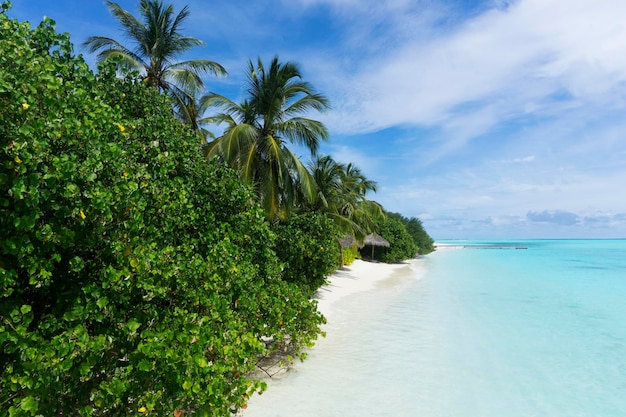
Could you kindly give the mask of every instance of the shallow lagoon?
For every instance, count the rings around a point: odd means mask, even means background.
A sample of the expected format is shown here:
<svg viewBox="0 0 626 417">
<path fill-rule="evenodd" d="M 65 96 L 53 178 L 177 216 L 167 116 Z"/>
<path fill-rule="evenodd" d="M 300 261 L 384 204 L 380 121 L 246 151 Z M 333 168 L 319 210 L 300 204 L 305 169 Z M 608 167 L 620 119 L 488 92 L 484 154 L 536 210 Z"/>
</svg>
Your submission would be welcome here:
<svg viewBox="0 0 626 417">
<path fill-rule="evenodd" d="M 341 416 L 512 417 L 545 416 L 557 417 L 626 416 L 626 240 L 539 240 L 515 242 L 462 242 L 464 249 L 444 249 L 413 262 L 414 276 L 403 269 L 373 290 L 348 296 L 335 303 L 327 334 L 310 353 L 309 358 L 281 378 L 271 381 L 268 391 L 250 402 L 246 417 L 281 416 Z M 527 250 L 475 248 L 473 244 L 488 245 L 522 245 Z"/>
</svg>

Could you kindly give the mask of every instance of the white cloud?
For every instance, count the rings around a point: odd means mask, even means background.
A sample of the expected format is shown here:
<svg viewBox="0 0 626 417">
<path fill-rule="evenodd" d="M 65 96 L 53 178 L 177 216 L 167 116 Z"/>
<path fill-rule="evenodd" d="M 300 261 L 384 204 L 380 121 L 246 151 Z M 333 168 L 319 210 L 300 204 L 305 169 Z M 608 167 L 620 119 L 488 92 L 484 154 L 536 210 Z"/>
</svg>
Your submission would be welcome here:
<svg viewBox="0 0 626 417">
<path fill-rule="evenodd" d="M 527 163 L 535 161 L 535 157 L 534 155 L 530 155 L 525 157 L 520 157 L 507 160 L 503 160 L 499 162 L 507 164 L 512 164 Z"/>
<path fill-rule="evenodd" d="M 505 9 L 496 9 L 479 16 L 452 32 L 426 42 L 422 38 L 401 43 L 384 55 L 364 57 L 355 74 L 346 74 L 351 78 L 341 80 L 336 88 L 350 93 L 338 98 L 347 99 L 337 104 L 337 115 L 332 122 L 337 130 L 356 132 L 369 131 L 399 124 L 455 124 L 457 116 L 462 118 L 465 112 L 459 106 L 470 104 L 480 109 L 484 100 L 500 103 L 485 129 L 513 115 L 526 113 L 546 101 L 553 101 L 552 94 L 566 91 L 575 99 L 601 99 L 626 78 L 626 54 L 619 52 L 626 50 L 626 28 L 621 20 L 626 13 L 626 3 L 619 1 L 596 2 L 577 0 L 565 3 L 558 0 L 523 0 Z"/>
<path fill-rule="evenodd" d="M 330 98 L 334 109 L 320 118 L 331 128 L 332 142 L 323 146 L 337 161 L 354 163 L 380 185 L 375 197 L 388 209 L 424 219 L 427 230 L 451 237 L 559 235 L 576 228 L 626 236 L 626 202 L 622 192 L 626 179 L 626 146 L 624 141 L 626 104 L 626 3 L 622 0 L 490 0 L 458 3 L 441 0 L 282 0 L 277 7 L 268 7 L 268 2 L 220 1 L 208 8 L 201 0 L 173 0 L 177 9 L 189 2 L 192 12 L 188 32 L 208 42 L 193 58 L 209 58 L 226 65 L 232 75 L 226 80 L 209 79 L 207 83 L 237 101 L 243 92 L 245 61 L 261 56 L 265 60 L 274 55 L 300 63 L 305 79 Z M 97 6 L 106 16 L 90 20 L 67 13 L 58 19 L 79 43 L 88 34 L 120 35 L 103 5 Z M 572 214 L 578 221 L 570 225 L 531 221 L 527 217 L 559 219 L 559 210 Z M 136 11 L 136 1 L 121 0 L 123 6 Z M 334 139 L 339 133 L 344 141 Z"/>
</svg>

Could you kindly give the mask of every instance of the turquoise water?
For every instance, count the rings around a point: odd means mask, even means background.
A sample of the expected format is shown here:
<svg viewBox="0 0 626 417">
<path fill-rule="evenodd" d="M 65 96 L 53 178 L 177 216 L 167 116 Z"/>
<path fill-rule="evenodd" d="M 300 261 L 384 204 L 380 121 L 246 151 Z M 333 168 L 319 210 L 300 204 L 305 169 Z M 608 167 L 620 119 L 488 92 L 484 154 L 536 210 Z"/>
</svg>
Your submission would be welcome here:
<svg viewBox="0 0 626 417">
<path fill-rule="evenodd" d="M 338 301 L 338 309 L 327 329 L 328 335 L 311 353 L 310 358 L 284 377 L 271 383 L 268 391 L 251 404 L 245 416 L 407 416 L 430 417 L 626 417 L 626 240 L 535 240 L 496 242 L 448 242 L 469 246 L 463 249 L 444 249 L 412 263 L 416 271 L 425 268 L 425 273 L 406 274 L 383 288 L 354 295 Z"/>
</svg>

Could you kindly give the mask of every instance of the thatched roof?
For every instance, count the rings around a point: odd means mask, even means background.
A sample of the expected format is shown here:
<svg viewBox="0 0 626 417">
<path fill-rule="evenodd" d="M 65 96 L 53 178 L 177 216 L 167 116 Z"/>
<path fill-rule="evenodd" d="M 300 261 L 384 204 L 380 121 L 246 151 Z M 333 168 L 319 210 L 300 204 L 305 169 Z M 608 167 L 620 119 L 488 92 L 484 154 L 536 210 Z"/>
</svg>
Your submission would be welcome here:
<svg viewBox="0 0 626 417">
<path fill-rule="evenodd" d="M 379 235 L 369 234 L 362 242 L 356 241 L 353 235 L 347 235 L 343 238 L 339 240 L 342 248 L 349 248 L 355 245 L 359 248 L 362 248 L 367 245 L 370 246 L 377 246 L 390 247 L 390 243 Z"/>
<path fill-rule="evenodd" d="M 367 235 L 363 242 L 364 245 L 390 247 L 390 243 L 386 240 L 380 236 L 374 234 L 370 234 L 368 235 Z"/>
</svg>

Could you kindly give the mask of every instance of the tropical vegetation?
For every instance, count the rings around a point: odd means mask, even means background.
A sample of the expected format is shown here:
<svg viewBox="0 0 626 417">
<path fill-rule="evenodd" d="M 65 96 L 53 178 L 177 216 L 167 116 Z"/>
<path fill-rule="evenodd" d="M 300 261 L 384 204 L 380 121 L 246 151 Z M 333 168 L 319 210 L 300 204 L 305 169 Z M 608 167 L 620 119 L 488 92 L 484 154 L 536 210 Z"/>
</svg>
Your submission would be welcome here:
<svg viewBox="0 0 626 417">
<path fill-rule="evenodd" d="M 389 216 L 399 219 L 404 225 L 407 231 L 414 241 L 418 248 L 418 254 L 423 255 L 433 252 L 435 250 L 434 241 L 424 228 L 421 220 L 415 217 L 407 218 L 398 213 L 388 213 Z"/>
<path fill-rule="evenodd" d="M 371 200 L 366 199 L 367 193 L 376 191 L 376 183 L 370 180 L 362 173 L 360 169 L 352 164 L 343 164 L 334 160 L 329 156 L 320 156 L 311 162 L 310 167 L 311 172 L 317 186 L 317 195 L 311 206 L 313 210 L 324 213 L 335 222 L 339 230 L 345 235 L 352 235 L 358 240 L 362 240 L 370 233 L 376 230 L 377 222 L 384 217 L 384 211 L 381 205 Z"/>
<path fill-rule="evenodd" d="M 399 261 L 434 249 L 419 220 L 387 212 L 367 195 L 377 189 L 358 167 L 316 154 L 321 143 L 330 137 L 326 127 L 309 115 L 329 108 L 328 100 L 304 80 L 297 64 L 273 58 L 267 65 L 260 60 L 248 64 L 247 96 L 240 104 L 215 94 L 202 94 L 202 74 L 225 74 L 221 65 L 205 60 L 175 62 L 182 53 L 201 42 L 178 33 L 189 12 L 187 7 L 177 14 L 160 0 L 140 0 L 140 20 L 111 1 L 106 2 L 135 47 L 129 47 L 109 38 L 91 37 L 86 44 L 90 51 L 100 51 L 101 62 L 96 73 L 74 51 L 68 35 L 56 33 L 54 21 L 47 18 L 36 28 L 6 16 L 11 2 L 3 1 L 0 18 L 0 193 L 0 416 L 83 416 L 170 415 L 227 416 L 246 406 L 247 397 L 266 386 L 248 376 L 263 357 L 281 352 L 301 358 L 320 333 L 324 320 L 311 297 L 333 271 L 359 255 L 356 248 L 368 233 L 379 233 L 391 243 L 389 250 L 377 252 L 384 261 Z M 289 147 L 295 143 L 309 150 L 312 160 L 307 166 Z M 215 123 L 226 127 L 215 139 L 209 128 Z M 339 242 L 348 235 L 356 244 L 342 249 Z"/>
<path fill-rule="evenodd" d="M 389 247 L 381 246 L 376 246 L 373 248 L 369 245 L 362 249 L 361 253 L 365 257 L 373 257 L 373 259 L 389 263 L 397 262 L 416 257 L 418 252 L 418 247 L 410 234 L 409 234 L 401 220 L 393 216 L 387 215 L 379 224 L 378 232 L 385 240 L 389 242 Z"/>
<path fill-rule="evenodd" d="M 342 236 L 333 222 L 321 213 L 310 212 L 297 215 L 292 215 L 284 221 L 276 223 L 273 228 L 277 236 L 275 247 L 278 258 L 284 262 L 283 279 L 297 284 L 306 294 L 311 295 L 326 282 L 327 277 L 338 268 L 338 262 L 341 255 L 337 240 Z"/>
<path fill-rule="evenodd" d="M 275 237 L 249 187 L 217 161 L 207 163 L 197 148 L 197 138 L 173 117 L 168 99 L 130 78 L 116 78 L 114 67 L 104 66 L 94 75 L 82 59 L 74 57 L 67 36 L 55 34 L 53 21 L 46 20 L 36 30 L 0 14 L 0 106 L 2 110 L 0 184 L 3 194 L 0 207 L 0 349 L 0 416 L 63 415 L 124 416 L 143 412 L 160 415 L 182 412 L 211 416 L 226 415 L 244 405 L 249 394 L 263 386 L 244 377 L 255 367 L 256 357 L 290 346 L 300 350 L 316 339 L 322 319 L 308 295 L 281 277 L 282 264 L 273 251 Z"/>
<path fill-rule="evenodd" d="M 173 5 L 166 5 L 160 0 L 140 0 L 139 10 L 141 15 L 140 20 L 113 1 L 105 0 L 110 12 L 119 21 L 123 34 L 131 40 L 132 46 L 127 46 L 112 38 L 101 36 L 91 36 L 83 43 L 90 53 L 98 51 L 98 62 L 114 57 L 121 69 L 141 71 L 140 79 L 158 90 L 167 92 L 174 100 L 174 104 L 181 119 L 185 121 L 195 121 L 194 106 L 196 93 L 203 90 L 204 86 L 202 75 L 209 74 L 220 76 L 227 73 L 223 66 L 211 60 L 197 60 L 175 61 L 183 54 L 194 47 L 205 45 L 201 40 L 180 33 L 181 28 L 190 13 L 188 5 L 175 15 Z"/>
<path fill-rule="evenodd" d="M 205 146 L 205 154 L 210 158 L 216 156 L 238 171 L 241 179 L 253 185 L 269 220 L 284 218 L 296 205 L 312 201 L 315 195 L 316 185 L 305 165 L 288 147 L 287 143 L 297 144 L 305 147 L 314 155 L 317 151 L 320 142 L 328 139 L 328 131 L 321 122 L 303 116 L 310 111 L 322 111 L 328 108 L 328 101 L 323 95 L 316 93 L 311 85 L 301 79 L 301 72 L 297 65 L 291 62 L 281 63 L 275 56 L 267 66 L 259 59 L 256 64 L 250 61 L 248 65 L 247 97 L 239 104 L 221 95 L 209 94 L 201 98 L 200 105 L 219 108 L 222 112 L 212 118 L 217 123 L 226 123 L 226 128 L 223 134 Z"/>
</svg>

